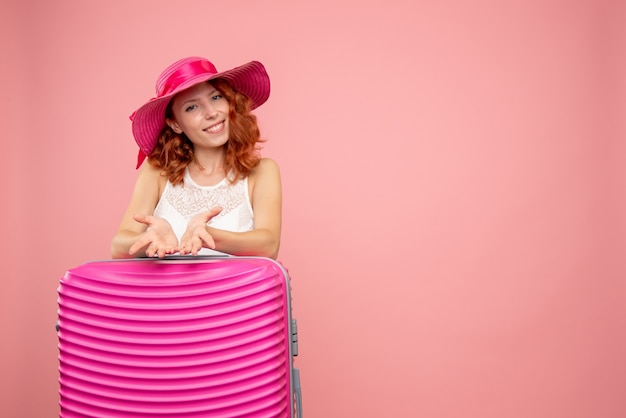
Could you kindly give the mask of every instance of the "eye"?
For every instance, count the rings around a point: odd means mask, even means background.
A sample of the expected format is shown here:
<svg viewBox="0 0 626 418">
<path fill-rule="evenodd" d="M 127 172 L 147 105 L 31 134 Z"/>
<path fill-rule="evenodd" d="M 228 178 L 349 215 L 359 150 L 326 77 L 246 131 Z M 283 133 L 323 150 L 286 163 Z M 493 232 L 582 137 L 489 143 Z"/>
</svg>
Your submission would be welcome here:
<svg viewBox="0 0 626 418">
<path fill-rule="evenodd" d="M 215 95 L 210 99 L 214 101 L 215 101 L 220 99 L 224 97 L 221 94 L 217 94 Z"/>
<path fill-rule="evenodd" d="M 194 104 L 192 105 L 191 105 L 185 108 L 185 112 L 189 112 L 196 109 L 198 106 Z"/>
</svg>

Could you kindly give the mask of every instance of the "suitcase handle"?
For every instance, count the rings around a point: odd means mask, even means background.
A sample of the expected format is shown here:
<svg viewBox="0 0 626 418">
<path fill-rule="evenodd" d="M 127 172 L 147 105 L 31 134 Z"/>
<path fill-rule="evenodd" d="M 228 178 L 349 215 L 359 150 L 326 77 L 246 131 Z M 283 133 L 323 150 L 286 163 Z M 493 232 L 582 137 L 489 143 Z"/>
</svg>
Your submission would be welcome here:
<svg viewBox="0 0 626 418">
<path fill-rule="evenodd" d="M 296 407 L 296 418 L 303 418 L 302 409 L 302 393 L 300 381 L 300 374 L 298 369 L 294 367 L 293 372 L 293 379 L 294 395 Z"/>
</svg>

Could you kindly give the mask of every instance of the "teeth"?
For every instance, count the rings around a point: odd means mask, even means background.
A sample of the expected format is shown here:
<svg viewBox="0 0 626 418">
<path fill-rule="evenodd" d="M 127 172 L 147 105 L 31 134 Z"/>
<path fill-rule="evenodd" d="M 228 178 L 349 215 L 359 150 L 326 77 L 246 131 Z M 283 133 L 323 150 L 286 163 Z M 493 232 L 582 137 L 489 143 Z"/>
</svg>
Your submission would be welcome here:
<svg viewBox="0 0 626 418">
<path fill-rule="evenodd" d="M 223 122 L 211 127 L 210 127 L 206 129 L 208 132 L 215 132 L 219 131 L 222 127 L 223 126 Z"/>
</svg>

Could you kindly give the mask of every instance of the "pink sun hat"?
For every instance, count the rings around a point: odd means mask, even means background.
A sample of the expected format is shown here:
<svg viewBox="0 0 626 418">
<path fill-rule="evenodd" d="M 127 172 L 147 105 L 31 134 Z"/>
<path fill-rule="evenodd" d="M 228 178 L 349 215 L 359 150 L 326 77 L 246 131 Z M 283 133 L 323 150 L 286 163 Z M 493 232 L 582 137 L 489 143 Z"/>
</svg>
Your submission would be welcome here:
<svg viewBox="0 0 626 418">
<path fill-rule="evenodd" d="M 199 83 L 218 78 L 225 79 L 237 91 L 249 97 L 253 103 L 253 109 L 259 107 L 269 98 L 270 90 L 270 82 L 269 77 L 263 65 L 257 61 L 252 61 L 227 71 L 219 72 L 211 62 L 201 57 L 188 57 L 177 61 L 164 70 L 158 78 L 156 85 L 156 95 L 131 115 L 133 135 L 140 149 L 138 157 L 137 169 L 154 148 L 158 140 L 158 136 L 165 125 L 165 113 L 168 105 L 174 95 Z"/>
</svg>

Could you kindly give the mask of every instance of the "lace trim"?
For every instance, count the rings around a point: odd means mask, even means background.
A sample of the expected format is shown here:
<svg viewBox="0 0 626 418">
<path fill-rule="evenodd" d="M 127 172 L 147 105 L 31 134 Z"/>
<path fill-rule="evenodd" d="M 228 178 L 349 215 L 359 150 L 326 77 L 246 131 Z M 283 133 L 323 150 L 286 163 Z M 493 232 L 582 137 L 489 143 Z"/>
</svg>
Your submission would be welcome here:
<svg viewBox="0 0 626 418">
<path fill-rule="evenodd" d="M 205 212 L 216 206 L 222 207 L 222 211 L 212 220 L 216 220 L 226 215 L 242 205 L 246 205 L 247 191 L 247 181 L 243 180 L 234 184 L 224 181 L 216 186 L 209 189 L 204 189 L 185 181 L 184 186 L 171 187 L 165 197 L 167 202 L 178 212 L 188 220 L 198 213 Z"/>
</svg>

